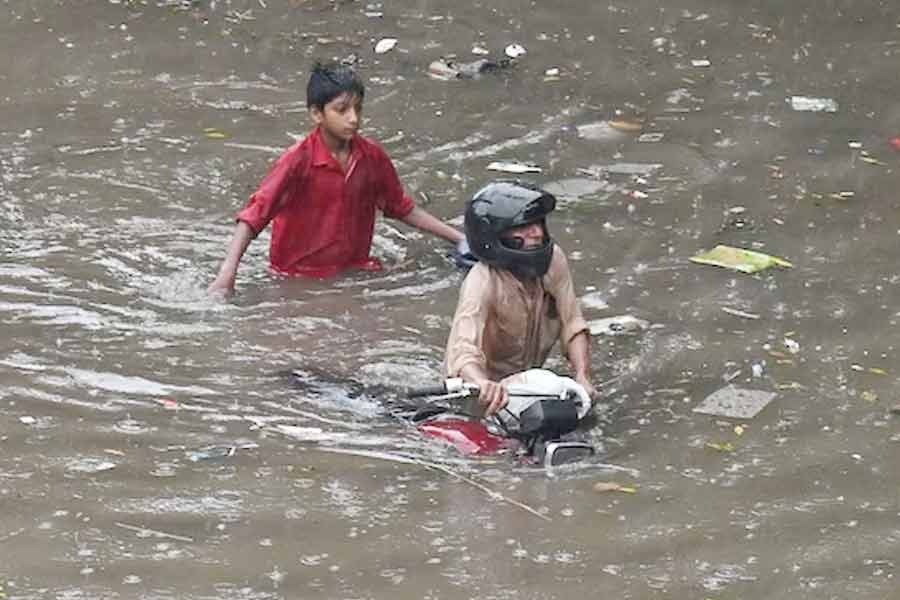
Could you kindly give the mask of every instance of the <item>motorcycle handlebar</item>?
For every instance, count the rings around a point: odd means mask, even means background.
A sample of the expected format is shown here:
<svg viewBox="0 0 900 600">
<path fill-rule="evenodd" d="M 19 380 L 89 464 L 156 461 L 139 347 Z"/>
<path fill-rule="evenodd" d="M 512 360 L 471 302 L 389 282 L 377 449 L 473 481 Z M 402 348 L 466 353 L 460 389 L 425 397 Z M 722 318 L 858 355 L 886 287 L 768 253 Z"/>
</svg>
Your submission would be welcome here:
<svg viewBox="0 0 900 600">
<path fill-rule="evenodd" d="M 408 390 L 407 397 L 412 398 L 416 398 L 428 396 L 434 396 L 445 395 L 447 392 L 445 383 L 440 385 L 421 387 Z"/>
<path fill-rule="evenodd" d="M 439 396 L 464 392 L 478 392 L 478 386 L 474 384 L 465 382 L 459 378 L 450 378 L 437 385 L 410 389 L 407 393 L 407 397 L 414 398 L 429 396 Z"/>
</svg>

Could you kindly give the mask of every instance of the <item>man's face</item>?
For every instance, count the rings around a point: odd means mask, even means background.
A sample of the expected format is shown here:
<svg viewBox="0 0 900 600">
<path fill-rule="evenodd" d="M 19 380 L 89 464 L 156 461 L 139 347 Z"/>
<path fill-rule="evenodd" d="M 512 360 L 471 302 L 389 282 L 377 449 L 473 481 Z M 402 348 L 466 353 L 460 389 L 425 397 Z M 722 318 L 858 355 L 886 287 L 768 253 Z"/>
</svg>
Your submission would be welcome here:
<svg viewBox="0 0 900 600">
<path fill-rule="evenodd" d="M 362 100 L 359 96 L 343 93 L 326 104 L 323 110 L 313 106 L 311 113 L 314 122 L 323 129 L 326 134 L 337 141 L 349 142 L 358 130 L 360 125 L 362 110 Z"/>
<path fill-rule="evenodd" d="M 510 228 L 506 230 L 501 234 L 500 239 L 504 246 L 513 249 L 527 249 L 536 248 L 542 246 L 545 241 L 544 227 L 543 222 L 539 221 L 524 225 Z"/>
</svg>

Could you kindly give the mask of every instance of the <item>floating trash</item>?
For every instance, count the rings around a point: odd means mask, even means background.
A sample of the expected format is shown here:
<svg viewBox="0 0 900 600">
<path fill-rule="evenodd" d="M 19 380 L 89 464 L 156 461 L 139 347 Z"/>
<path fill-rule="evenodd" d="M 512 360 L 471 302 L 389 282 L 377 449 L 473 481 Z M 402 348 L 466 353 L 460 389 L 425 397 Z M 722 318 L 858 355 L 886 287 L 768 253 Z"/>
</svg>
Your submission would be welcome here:
<svg viewBox="0 0 900 600">
<path fill-rule="evenodd" d="M 793 264 L 782 258 L 772 256 L 759 252 L 722 245 L 718 245 L 711 251 L 689 258 L 692 262 L 728 268 L 745 273 L 754 273 L 775 266 L 790 268 Z"/>
<path fill-rule="evenodd" d="M 117 464 L 100 458 L 88 457 L 71 460 L 66 466 L 67 471 L 75 473 L 94 474 L 111 470 L 115 468 Z"/>
<path fill-rule="evenodd" d="M 439 59 L 430 63 L 428 73 L 431 78 L 441 80 L 466 79 L 476 79 L 485 74 L 495 72 L 506 68 L 512 65 L 512 61 L 505 59 L 498 61 L 487 59 L 481 59 L 471 62 L 461 63 L 444 59 Z"/>
<path fill-rule="evenodd" d="M 751 419 L 757 415 L 776 396 L 775 392 L 745 389 L 729 384 L 706 397 L 692 412 L 730 418 Z"/>
<path fill-rule="evenodd" d="M 665 134 L 661 132 L 647 132 L 649 133 L 644 133 L 637 137 L 637 142 L 644 143 L 655 143 L 659 142 L 663 139 Z"/>
<path fill-rule="evenodd" d="M 580 299 L 582 306 L 593 309 L 602 310 L 609 308 L 609 306 L 602 292 L 596 291 L 583 295 Z"/>
<path fill-rule="evenodd" d="M 635 175 L 646 176 L 663 167 L 661 163 L 630 163 L 622 162 L 606 165 L 596 165 L 583 169 L 579 169 L 580 172 L 597 176 L 602 176 L 606 174 Z"/>
<path fill-rule="evenodd" d="M 835 100 L 828 98 L 821 98 L 802 96 L 791 96 L 788 100 L 793 110 L 804 112 L 826 112 L 833 113 L 838 111 L 838 104 Z"/>
<path fill-rule="evenodd" d="M 609 125 L 614 129 L 625 132 L 634 132 L 641 131 L 644 126 L 642 122 L 621 119 L 617 120 L 613 120 L 609 121 Z"/>
<path fill-rule="evenodd" d="M 203 129 L 204 136 L 209 139 L 214 139 L 218 140 L 223 139 L 229 139 L 230 135 L 216 128 L 209 127 Z"/>
<path fill-rule="evenodd" d="M 710 67 L 712 63 L 707 59 L 692 59 L 691 62 L 692 66 L 697 68 Z"/>
<path fill-rule="evenodd" d="M 623 130 L 612 126 L 612 123 L 607 121 L 600 121 L 576 126 L 576 130 L 578 137 L 594 141 L 598 141 L 617 140 L 623 137 Z"/>
<path fill-rule="evenodd" d="M 527 53 L 526 49 L 522 45 L 518 44 L 511 44 L 505 47 L 504 53 L 510 58 L 514 59 L 522 56 Z"/>
<path fill-rule="evenodd" d="M 590 331 L 591 335 L 596 335 L 619 336 L 636 334 L 646 329 L 650 324 L 646 321 L 635 317 L 631 315 L 623 315 L 619 316 L 593 320 L 587 323 Z"/>
<path fill-rule="evenodd" d="M 384 38 L 379 40 L 374 47 L 375 54 L 384 54 L 392 50 L 396 46 L 398 42 L 398 38 Z"/>
<path fill-rule="evenodd" d="M 625 485 L 615 482 L 598 482 L 594 484 L 593 489 L 598 492 L 620 492 L 630 494 L 636 494 L 638 490 L 634 487 Z"/>
<path fill-rule="evenodd" d="M 732 443 L 728 442 L 706 442 L 705 447 L 716 450 L 720 452 L 730 453 L 735 451 L 735 447 Z"/>
<path fill-rule="evenodd" d="M 744 318 L 748 319 L 755 320 L 759 319 L 759 315 L 752 313 L 747 312 L 737 309 L 723 306 L 721 308 L 723 312 Z"/>
<path fill-rule="evenodd" d="M 532 173 L 541 173 L 542 169 L 536 165 L 517 162 L 506 162 L 499 161 L 490 163 L 487 167 L 488 170 L 517 174 Z"/>
<path fill-rule="evenodd" d="M 554 195 L 559 203 L 563 203 L 571 201 L 576 201 L 582 198 L 599 194 L 608 194 L 619 190 L 618 187 L 606 181 L 599 180 L 595 178 L 584 178 L 567 178 L 550 182 L 544 185 L 543 188 Z"/>
<path fill-rule="evenodd" d="M 258 448 L 257 444 L 250 443 L 250 444 L 211 446 L 201 448 L 187 453 L 188 459 L 193 462 L 198 462 L 204 460 L 220 459 L 234 456 L 238 450 L 251 449 Z"/>
</svg>

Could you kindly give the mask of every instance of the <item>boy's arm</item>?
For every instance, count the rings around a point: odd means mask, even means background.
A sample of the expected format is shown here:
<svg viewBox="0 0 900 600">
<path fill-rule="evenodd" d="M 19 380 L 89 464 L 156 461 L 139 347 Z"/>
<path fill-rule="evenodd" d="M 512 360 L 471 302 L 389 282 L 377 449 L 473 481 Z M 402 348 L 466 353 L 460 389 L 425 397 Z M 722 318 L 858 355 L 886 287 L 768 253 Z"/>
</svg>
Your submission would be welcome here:
<svg viewBox="0 0 900 600">
<path fill-rule="evenodd" d="M 239 221 L 236 227 L 225 256 L 216 278 L 209 286 L 208 293 L 226 295 L 233 293 L 238 266 L 242 257 L 250 243 L 256 237 L 250 226 L 245 221 Z"/>
<path fill-rule="evenodd" d="M 423 231 L 433 234 L 455 244 L 465 239 L 464 234 L 451 226 L 439 220 L 425 210 L 417 206 L 409 214 L 399 219 L 405 223 Z"/>
</svg>

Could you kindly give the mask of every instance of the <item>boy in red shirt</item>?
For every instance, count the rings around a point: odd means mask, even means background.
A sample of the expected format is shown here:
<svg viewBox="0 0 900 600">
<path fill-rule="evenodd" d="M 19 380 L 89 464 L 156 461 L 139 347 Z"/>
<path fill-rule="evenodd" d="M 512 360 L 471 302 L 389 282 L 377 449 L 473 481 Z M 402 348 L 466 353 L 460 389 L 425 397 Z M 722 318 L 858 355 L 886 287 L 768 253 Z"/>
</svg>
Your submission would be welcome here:
<svg viewBox="0 0 900 600">
<path fill-rule="evenodd" d="M 245 207 L 237 216 L 237 226 L 217 276 L 209 288 L 210 293 L 227 294 L 233 292 L 238 265 L 251 241 L 272 221 L 270 263 L 273 271 L 282 275 L 328 278 L 350 269 L 381 270 L 380 260 L 369 255 L 373 234 L 376 209 L 391 217 L 457 244 L 464 239 L 463 234 L 417 206 L 404 191 L 390 158 L 378 144 L 358 134 L 365 86 L 351 68 L 338 64 L 317 64 L 313 68 L 307 88 L 307 104 L 316 129 L 302 141 L 289 148 L 278 160 Z"/>
</svg>

